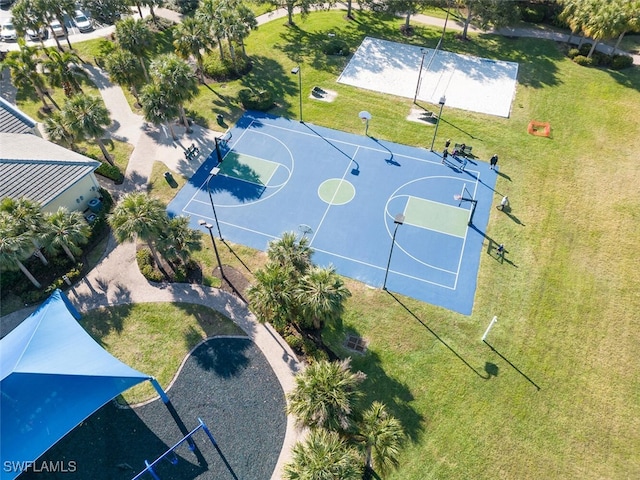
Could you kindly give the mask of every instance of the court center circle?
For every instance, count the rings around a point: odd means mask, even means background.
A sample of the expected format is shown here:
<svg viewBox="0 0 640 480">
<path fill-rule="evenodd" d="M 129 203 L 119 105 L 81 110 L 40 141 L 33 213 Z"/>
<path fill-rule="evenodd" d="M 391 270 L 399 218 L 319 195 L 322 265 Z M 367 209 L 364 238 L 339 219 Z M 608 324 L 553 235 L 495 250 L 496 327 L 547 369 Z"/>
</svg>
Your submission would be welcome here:
<svg viewBox="0 0 640 480">
<path fill-rule="evenodd" d="M 331 205 L 343 205 L 351 201 L 355 195 L 355 187 L 349 182 L 343 179 L 333 178 L 325 181 L 318 187 L 318 194 L 321 200 Z"/>
</svg>

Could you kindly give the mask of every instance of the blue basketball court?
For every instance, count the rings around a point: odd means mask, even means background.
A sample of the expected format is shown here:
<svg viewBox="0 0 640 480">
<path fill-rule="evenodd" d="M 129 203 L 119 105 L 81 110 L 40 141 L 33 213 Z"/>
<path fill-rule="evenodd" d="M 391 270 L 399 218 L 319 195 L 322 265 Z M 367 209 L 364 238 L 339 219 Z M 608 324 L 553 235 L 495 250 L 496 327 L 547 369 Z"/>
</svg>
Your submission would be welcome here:
<svg viewBox="0 0 640 480">
<path fill-rule="evenodd" d="M 288 230 L 307 236 L 314 251 L 313 262 L 324 267 L 332 263 L 339 273 L 378 288 L 382 287 L 390 256 L 394 231 L 396 235 L 388 272 L 386 289 L 465 314 L 472 312 L 478 267 L 497 174 L 484 161 L 470 160 L 463 171 L 461 162 L 451 157 L 443 165 L 440 153 L 329 129 L 292 120 L 252 112 L 244 115 L 232 130 L 232 139 L 222 151 L 224 161 L 218 165 L 216 152 L 212 153 L 167 208 L 171 215 L 189 215 L 192 228 L 200 228 L 199 219 L 215 223 L 206 183 L 213 168 L 220 168 L 208 184 L 222 234 L 225 239 L 265 251 L 269 242 Z M 404 218 L 402 224 L 393 223 L 400 213 Z M 430 130 L 425 132 L 425 143 L 430 137 Z"/>
</svg>

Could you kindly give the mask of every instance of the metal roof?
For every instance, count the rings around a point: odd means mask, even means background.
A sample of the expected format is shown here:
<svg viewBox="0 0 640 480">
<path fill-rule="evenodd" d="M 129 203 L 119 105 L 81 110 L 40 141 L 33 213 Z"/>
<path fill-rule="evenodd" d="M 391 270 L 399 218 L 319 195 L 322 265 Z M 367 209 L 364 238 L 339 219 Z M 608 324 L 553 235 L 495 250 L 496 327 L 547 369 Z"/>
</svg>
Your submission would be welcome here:
<svg viewBox="0 0 640 480">
<path fill-rule="evenodd" d="M 30 135 L 10 133 L 0 133 L 0 200 L 6 197 L 15 198 L 21 198 L 25 197 L 38 202 L 44 207 L 50 202 L 94 170 L 102 163 L 47 141 L 35 135 Z"/>
<path fill-rule="evenodd" d="M 35 121 L 22 112 L 15 106 L 0 97 L 0 132 L 5 133 L 32 133 L 33 129 L 36 125 Z"/>
</svg>

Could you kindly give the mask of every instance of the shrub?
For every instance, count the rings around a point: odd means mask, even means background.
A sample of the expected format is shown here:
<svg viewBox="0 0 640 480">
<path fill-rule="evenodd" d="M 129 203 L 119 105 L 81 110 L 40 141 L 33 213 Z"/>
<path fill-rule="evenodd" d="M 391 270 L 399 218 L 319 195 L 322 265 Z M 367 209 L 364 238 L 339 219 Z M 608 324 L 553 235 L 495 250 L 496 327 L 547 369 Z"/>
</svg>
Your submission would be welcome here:
<svg viewBox="0 0 640 480">
<path fill-rule="evenodd" d="M 567 56 L 571 59 L 573 59 L 577 56 L 581 54 L 580 53 L 579 49 L 575 48 L 571 48 L 568 52 Z"/>
<path fill-rule="evenodd" d="M 293 334 L 287 334 L 284 338 L 286 342 L 291 348 L 293 350 L 298 353 L 302 352 L 303 342 L 301 338 Z"/>
<path fill-rule="evenodd" d="M 116 184 L 120 184 L 124 181 L 124 176 L 118 167 L 111 165 L 107 163 L 103 162 L 95 171 L 95 173 L 99 174 L 114 181 Z"/>
<path fill-rule="evenodd" d="M 579 48 L 580 55 L 585 56 L 587 56 L 589 53 L 592 47 L 592 44 L 590 43 L 584 43 L 580 45 Z"/>
<path fill-rule="evenodd" d="M 146 17 L 144 20 L 149 29 L 153 32 L 162 32 L 172 27 L 174 24 L 172 21 L 162 17 L 156 16 L 156 18 L 150 17 Z"/>
<path fill-rule="evenodd" d="M 577 64 L 583 66 L 592 66 L 593 62 L 591 58 L 587 58 L 587 57 L 583 55 L 579 55 L 575 57 L 574 56 L 573 61 Z"/>
<path fill-rule="evenodd" d="M 350 52 L 348 44 L 345 41 L 333 38 L 325 43 L 322 50 L 324 54 L 329 55 L 334 55 L 347 56 Z"/>
<path fill-rule="evenodd" d="M 273 107 L 273 103 L 272 94 L 265 90 L 256 91 L 248 88 L 239 91 L 238 96 L 240 102 L 245 109 L 250 110 L 266 111 Z"/>
<path fill-rule="evenodd" d="M 200 0 L 170 0 L 167 6 L 173 10 L 175 10 L 182 14 L 188 14 L 194 12 L 197 8 Z"/>
<path fill-rule="evenodd" d="M 633 57 L 626 55 L 614 55 L 611 62 L 611 68 L 615 70 L 619 70 L 631 67 L 633 64 Z"/>
<path fill-rule="evenodd" d="M 206 56 L 203 61 L 203 69 L 206 76 L 220 82 L 235 79 L 248 72 L 251 70 L 251 64 L 248 58 L 241 55 L 236 55 L 236 66 L 234 67 L 227 47 L 226 46 L 224 59 L 221 59 L 217 52 Z"/>
<path fill-rule="evenodd" d="M 146 266 L 154 267 L 153 262 L 152 255 L 150 249 L 146 248 L 141 248 L 136 253 L 136 257 L 139 269 L 141 269 Z"/>
<path fill-rule="evenodd" d="M 152 265 L 146 265 L 140 269 L 140 270 L 143 275 L 148 281 L 155 282 L 163 282 L 164 278 L 163 274 L 159 271 L 155 269 Z"/>
<path fill-rule="evenodd" d="M 595 65 L 604 67 L 608 67 L 611 63 L 612 58 L 608 55 L 600 52 L 594 52 L 591 58 L 592 58 L 592 64 Z"/>
<path fill-rule="evenodd" d="M 180 283 L 184 283 L 187 281 L 188 277 L 188 271 L 186 266 L 182 265 L 181 265 L 175 269 L 174 280 L 176 282 Z"/>
<path fill-rule="evenodd" d="M 542 5 L 529 5 L 522 9 L 521 13 L 523 21 L 530 23 L 541 23 L 545 18 L 545 7 Z"/>
<path fill-rule="evenodd" d="M 28 305 L 39 303 L 47 296 L 47 293 L 41 290 L 32 290 L 25 292 L 22 296 L 23 301 Z"/>
</svg>

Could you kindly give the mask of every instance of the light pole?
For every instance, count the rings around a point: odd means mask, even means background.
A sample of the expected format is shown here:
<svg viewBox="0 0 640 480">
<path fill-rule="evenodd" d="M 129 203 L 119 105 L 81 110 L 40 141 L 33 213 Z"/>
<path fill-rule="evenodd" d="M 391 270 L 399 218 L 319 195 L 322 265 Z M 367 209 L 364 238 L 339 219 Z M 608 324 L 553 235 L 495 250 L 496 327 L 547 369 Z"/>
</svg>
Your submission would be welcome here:
<svg viewBox="0 0 640 480">
<path fill-rule="evenodd" d="M 396 234 L 399 226 L 404 223 L 405 217 L 403 214 L 397 214 L 394 219 L 395 229 L 392 238 L 392 242 L 391 246 L 387 265 L 384 280 L 382 289 L 386 291 L 386 284 L 393 250 L 395 242 Z"/>
<path fill-rule="evenodd" d="M 217 247 L 212 231 L 213 225 L 206 223 L 206 220 L 200 219 L 198 223 L 208 229 L 210 235 L 214 250 L 215 254 L 220 270 L 222 279 L 225 279 L 225 277 L 222 265 Z"/>
<path fill-rule="evenodd" d="M 442 111 L 446 101 L 446 97 L 444 95 L 440 97 L 439 102 L 440 108 L 436 124 L 430 149 L 430 151 L 433 151 L 433 148 L 439 124 L 442 113 Z"/>
<path fill-rule="evenodd" d="M 423 48 L 420 49 L 422 56 L 420 66 L 417 83 L 416 89 L 413 101 L 414 105 L 416 102 L 420 87 L 422 70 L 423 68 L 424 59 L 426 54 L 426 50 Z"/>
<path fill-rule="evenodd" d="M 301 70 L 300 66 L 299 66 L 292 68 L 291 73 L 298 76 L 299 86 L 299 114 L 300 120 L 299 118 L 300 123 L 305 123 L 303 122 L 302 109 L 302 87 Z"/>
<path fill-rule="evenodd" d="M 214 218 L 218 232 L 220 240 L 223 240 L 220 229 L 214 204 L 210 187 L 210 183 L 211 179 L 217 175 L 220 171 L 220 167 L 214 167 L 210 172 L 207 182 L 207 189 L 214 216 Z"/>
</svg>

